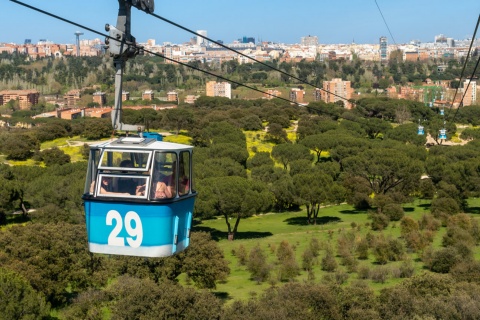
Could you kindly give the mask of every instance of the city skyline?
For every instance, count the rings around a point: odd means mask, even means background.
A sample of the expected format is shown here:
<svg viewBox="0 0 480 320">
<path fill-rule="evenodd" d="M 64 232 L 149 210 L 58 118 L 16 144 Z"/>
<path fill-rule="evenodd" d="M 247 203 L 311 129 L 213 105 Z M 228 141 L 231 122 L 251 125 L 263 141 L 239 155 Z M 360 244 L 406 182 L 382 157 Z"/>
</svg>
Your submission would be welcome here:
<svg viewBox="0 0 480 320">
<path fill-rule="evenodd" d="M 389 44 L 401 44 L 416 40 L 423 42 L 433 42 L 435 35 L 442 34 L 451 38 L 461 40 L 472 36 L 480 10 L 480 3 L 476 0 L 464 0 L 460 2 L 427 0 L 423 1 L 352 0 L 342 3 L 322 3 L 312 0 L 305 0 L 297 7 L 292 7 L 292 3 L 282 0 L 275 2 L 275 5 L 247 0 L 243 1 L 241 6 L 227 2 L 219 4 L 218 1 L 206 0 L 201 3 L 187 0 L 179 7 L 175 3 L 159 1 L 155 3 L 155 14 L 166 18 L 192 30 L 207 30 L 209 38 L 230 43 L 245 36 L 260 40 L 281 43 L 300 43 L 301 36 L 317 36 L 320 44 L 349 43 L 378 43 L 381 36 L 387 37 Z M 25 39 L 31 39 L 36 44 L 41 38 L 56 43 L 76 43 L 75 31 L 83 32 L 82 39 L 102 38 L 102 36 L 69 24 L 9 1 L 3 1 L 2 8 L 11 13 L 4 16 L 0 22 L 0 26 L 4 31 L 0 36 L 0 42 L 15 43 L 23 43 Z M 35 0 L 24 1 L 26 3 L 70 20 L 105 34 L 104 26 L 106 22 L 115 26 L 118 9 L 118 1 L 112 0 L 99 2 L 90 0 L 75 3 L 56 0 L 45 1 Z M 158 44 L 165 42 L 182 43 L 189 41 L 194 35 L 132 8 L 132 33 L 138 42 L 145 42 L 149 39 L 155 39 Z M 388 23 L 388 29 L 383 19 Z"/>
</svg>

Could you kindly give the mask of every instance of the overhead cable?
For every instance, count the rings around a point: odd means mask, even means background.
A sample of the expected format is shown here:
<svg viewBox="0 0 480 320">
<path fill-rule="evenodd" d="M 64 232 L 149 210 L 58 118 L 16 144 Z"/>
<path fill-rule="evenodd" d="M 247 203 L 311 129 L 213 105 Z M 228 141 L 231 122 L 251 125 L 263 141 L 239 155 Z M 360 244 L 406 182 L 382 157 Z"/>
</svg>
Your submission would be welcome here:
<svg viewBox="0 0 480 320">
<path fill-rule="evenodd" d="M 239 51 L 224 44 L 214 40 L 204 35 L 198 33 L 188 28 L 181 25 L 161 16 L 154 13 L 146 13 L 152 16 L 168 23 L 174 26 L 193 34 L 219 46 L 236 53 L 251 60 L 269 68 L 270 69 L 279 72 L 284 75 L 285 75 L 302 83 L 313 87 L 332 95 L 352 103 L 355 103 L 345 97 L 341 96 L 322 88 L 319 88 L 306 80 L 297 77 L 287 73 L 266 63 L 252 57 Z"/>
<path fill-rule="evenodd" d="M 392 33 L 391 32 L 386 20 L 376 0 L 375 1 L 376 5 L 381 15 L 384 22 L 391 37 L 394 43 L 396 44 L 395 40 Z"/>
<path fill-rule="evenodd" d="M 470 44 L 466 59 L 465 59 L 460 77 L 460 79 L 450 106 L 450 109 L 452 109 L 453 105 L 461 83 L 466 66 L 472 49 L 475 38 L 480 22 L 480 14 L 479 14 L 476 25 Z M 458 111 L 462 105 L 466 92 L 466 88 L 465 91 L 461 101 L 458 108 L 456 110 L 453 118 L 451 121 L 453 122 L 457 115 Z M 472 80 L 475 74 L 475 72 L 478 66 L 478 60 L 477 63 L 472 75 L 470 79 L 470 81 Z"/>
</svg>

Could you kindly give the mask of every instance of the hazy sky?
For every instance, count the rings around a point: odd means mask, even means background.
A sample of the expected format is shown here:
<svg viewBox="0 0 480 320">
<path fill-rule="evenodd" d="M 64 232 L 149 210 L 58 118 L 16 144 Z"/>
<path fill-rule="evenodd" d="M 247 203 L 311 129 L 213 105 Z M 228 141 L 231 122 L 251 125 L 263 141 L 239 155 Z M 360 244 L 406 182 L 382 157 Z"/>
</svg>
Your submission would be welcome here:
<svg viewBox="0 0 480 320">
<path fill-rule="evenodd" d="M 164 0 L 155 2 L 155 14 L 161 16 L 193 30 L 207 30 L 209 38 L 229 43 L 244 36 L 253 37 L 258 40 L 286 43 L 299 43 L 302 36 L 317 36 L 320 43 L 378 43 L 379 36 L 387 36 L 389 43 L 406 43 L 414 39 L 424 42 L 432 42 L 435 35 L 442 34 L 455 39 L 464 39 L 472 36 L 480 13 L 480 0 L 376 0 L 391 31 L 391 36 L 374 0 L 345 0 L 341 1 L 309 0 L 292 1 L 280 0 L 245 0 L 241 1 L 219 0 L 200 0 L 168 1 Z M 81 38 L 90 39 L 104 37 L 47 16 L 7 0 L 0 0 L 0 42 L 9 42 L 22 43 L 26 39 L 31 39 L 35 43 L 40 39 L 46 39 L 58 43 L 74 43 L 76 30 L 86 33 Z M 23 2 L 106 34 L 103 26 L 107 23 L 115 25 L 118 8 L 118 0 L 23 0 Z M 132 8 L 132 33 L 140 43 L 154 38 L 159 45 L 164 42 L 181 43 L 188 41 L 194 35 Z M 475 37 L 480 38 L 480 30 Z"/>
</svg>

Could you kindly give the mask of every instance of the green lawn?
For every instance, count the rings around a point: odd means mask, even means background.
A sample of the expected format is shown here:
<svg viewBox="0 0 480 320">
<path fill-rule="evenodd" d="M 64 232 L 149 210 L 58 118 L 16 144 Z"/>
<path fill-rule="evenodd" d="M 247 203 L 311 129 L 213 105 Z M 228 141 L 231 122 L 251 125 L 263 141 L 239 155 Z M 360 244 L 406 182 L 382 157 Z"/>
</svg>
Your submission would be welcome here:
<svg viewBox="0 0 480 320">
<path fill-rule="evenodd" d="M 247 298 L 260 293 L 272 284 L 267 282 L 259 284 L 250 279 L 250 275 L 245 266 L 240 266 L 234 253 L 242 244 L 248 251 L 258 244 L 268 254 L 269 260 L 272 265 L 276 264 L 275 252 L 282 241 L 287 241 L 295 250 L 297 263 L 301 266 L 303 253 L 309 244 L 312 238 L 317 238 L 324 248 L 330 243 L 336 252 L 338 236 L 343 232 L 353 230 L 357 237 L 363 237 L 369 232 L 377 235 L 379 231 L 372 231 L 369 224 L 368 214 L 364 211 L 357 211 L 349 205 L 344 204 L 320 209 L 318 225 L 307 225 L 305 211 L 282 213 L 276 213 L 260 215 L 241 220 L 235 241 L 227 241 L 226 225 L 223 217 L 202 221 L 195 225 L 194 231 L 209 231 L 213 238 L 217 240 L 219 247 L 223 250 L 225 257 L 230 263 L 231 273 L 226 281 L 217 285 L 216 293 L 230 301 Z M 423 214 L 429 212 L 429 201 L 417 200 L 412 203 L 404 205 L 405 214 L 417 220 L 421 218 Z M 387 229 L 383 231 L 385 237 L 399 238 L 400 234 L 400 222 L 391 222 Z M 398 283 L 402 279 L 394 278 L 390 275 L 384 284 L 375 283 L 371 280 L 367 280 L 376 291 L 388 286 Z M 315 282 L 320 282 L 326 273 L 321 270 L 319 263 L 324 255 L 323 249 L 314 268 Z M 423 264 L 417 255 L 412 253 L 410 256 L 414 265 L 416 274 L 424 271 Z M 475 217 L 479 219 L 480 199 L 471 199 L 470 204 Z M 359 261 L 359 265 L 366 265 L 371 269 L 382 267 L 375 263 L 373 254 L 370 254 L 370 259 L 363 261 Z M 436 235 L 434 241 L 434 247 L 440 247 L 445 228 L 442 228 Z M 386 263 L 386 267 L 389 271 L 400 265 L 402 261 Z M 307 272 L 302 270 L 296 281 L 307 281 Z M 350 273 L 347 283 L 357 279 L 357 273 Z M 345 267 L 340 265 L 341 260 L 338 256 L 339 269 L 346 271 Z M 480 256 L 480 250 L 476 248 L 475 256 Z M 181 282 L 185 284 L 184 278 L 181 278 Z"/>
</svg>

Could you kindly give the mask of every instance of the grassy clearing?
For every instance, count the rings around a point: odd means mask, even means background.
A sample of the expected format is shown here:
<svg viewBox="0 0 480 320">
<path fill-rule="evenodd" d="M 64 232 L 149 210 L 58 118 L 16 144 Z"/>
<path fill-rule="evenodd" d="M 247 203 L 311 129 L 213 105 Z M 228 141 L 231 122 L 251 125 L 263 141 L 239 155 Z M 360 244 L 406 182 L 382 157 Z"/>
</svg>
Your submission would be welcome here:
<svg viewBox="0 0 480 320">
<path fill-rule="evenodd" d="M 175 134 L 163 136 L 163 141 L 168 142 L 178 143 L 183 144 L 191 144 L 191 140 L 192 138 L 181 133 L 177 134 L 179 135 L 175 135 Z"/>
<path fill-rule="evenodd" d="M 51 148 L 56 147 L 60 148 L 61 147 L 70 146 L 69 141 L 80 141 L 84 142 L 87 140 L 79 136 L 75 136 L 73 137 L 66 137 L 60 138 L 50 141 L 43 142 L 40 146 L 40 150 L 50 149 Z"/>
<path fill-rule="evenodd" d="M 244 131 L 245 134 L 247 142 L 247 149 L 249 153 L 250 158 L 251 157 L 257 152 L 271 152 L 275 144 L 269 142 L 265 142 L 265 138 L 266 132 L 262 131 Z"/>
<path fill-rule="evenodd" d="M 39 163 L 36 161 L 32 159 L 28 159 L 24 161 L 21 161 L 9 160 L 6 162 L 10 165 L 15 166 L 44 166 L 43 163 Z"/>
<path fill-rule="evenodd" d="M 203 221 L 195 225 L 194 230 L 210 232 L 213 238 L 217 240 L 219 247 L 223 250 L 225 257 L 230 263 L 231 273 L 226 281 L 217 285 L 216 293 L 230 301 L 241 299 L 247 299 L 253 295 L 261 294 L 263 290 L 271 285 L 267 282 L 260 284 L 250 279 L 250 275 L 245 266 L 240 266 L 235 253 L 242 244 L 248 252 L 258 244 L 268 256 L 269 263 L 273 266 L 277 265 L 276 250 L 282 241 L 286 241 L 294 248 L 297 262 L 301 267 L 303 253 L 308 246 L 312 238 L 317 238 L 320 242 L 323 249 L 330 245 L 337 251 L 337 240 L 343 232 L 354 231 L 357 237 L 365 237 L 368 232 L 378 235 L 379 231 L 371 231 L 367 211 L 358 211 L 349 205 L 343 204 L 338 206 L 332 206 L 321 209 L 317 225 L 307 225 L 306 220 L 306 215 L 305 211 L 259 215 L 241 220 L 235 241 L 227 241 L 226 225 L 223 217 Z M 359 265 L 366 266 L 372 270 L 379 268 L 386 268 L 389 273 L 386 283 L 376 283 L 371 280 L 366 280 L 376 292 L 384 288 L 395 284 L 403 280 L 392 276 L 390 272 L 400 266 L 402 262 L 390 262 L 384 266 L 377 265 L 372 253 L 368 260 L 359 261 Z M 404 206 L 405 214 L 416 220 L 420 219 L 422 215 L 429 212 L 429 201 L 417 200 Z M 385 237 L 399 238 L 400 234 L 400 222 L 391 222 L 387 229 L 383 231 Z M 328 273 L 321 270 L 320 262 L 326 252 L 322 250 L 313 269 L 316 283 L 322 281 L 322 277 Z M 417 254 L 410 254 L 416 274 L 426 271 Z M 433 244 L 435 248 L 440 248 L 445 228 L 442 228 L 436 235 Z M 480 199 L 472 199 L 469 206 L 474 210 L 480 211 Z M 296 281 L 307 281 L 308 273 L 302 270 Z M 350 273 L 347 284 L 358 279 L 358 273 Z M 340 270 L 346 271 L 345 267 L 341 265 L 341 257 L 336 257 Z M 480 254 L 480 250 L 477 246 L 474 255 L 478 258 Z M 479 220 L 480 213 L 473 214 Z M 275 278 L 275 270 L 270 274 Z M 184 277 L 180 281 L 185 284 Z"/>
</svg>

